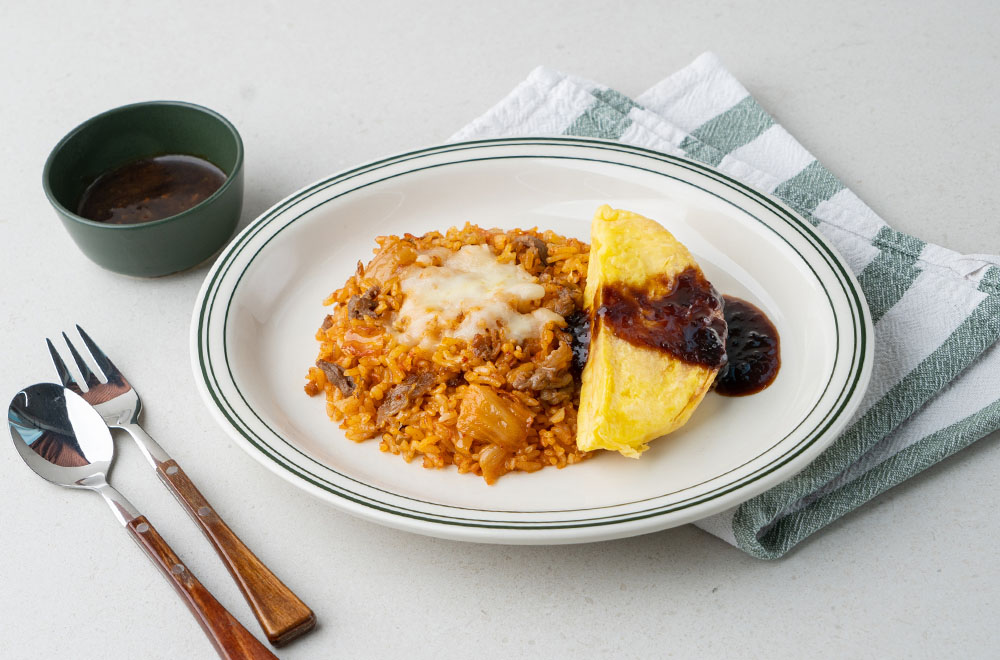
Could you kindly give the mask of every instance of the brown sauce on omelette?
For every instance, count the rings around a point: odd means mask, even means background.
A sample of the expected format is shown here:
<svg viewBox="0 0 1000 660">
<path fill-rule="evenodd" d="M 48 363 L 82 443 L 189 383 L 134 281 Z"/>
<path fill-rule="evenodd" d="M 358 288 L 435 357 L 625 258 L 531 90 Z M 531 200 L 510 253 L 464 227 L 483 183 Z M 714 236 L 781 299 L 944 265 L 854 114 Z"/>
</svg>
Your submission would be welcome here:
<svg viewBox="0 0 1000 660">
<path fill-rule="evenodd" d="M 660 277 L 642 287 L 635 287 L 617 283 L 604 286 L 601 292 L 601 304 L 597 312 L 616 336 L 635 345 L 666 352 L 683 361 L 713 369 L 725 365 L 727 328 L 723 313 L 723 299 L 698 269 L 688 268 L 680 273 L 672 282 L 667 277 Z"/>
<path fill-rule="evenodd" d="M 601 304 L 596 311 L 616 336 L 635 345 L 665 352 L 688 363 L 720 370 L 715 382 L 716 392 L 728 396 L 743 396 L 761 391 L 773 382 L 780 367 L 780 339 L 776 328 L 761 310 L 747 301 L 731 296 L 721 296 L 696 268 L 688 268 L 677 277 L 673 284 L 665 277 L 655 280 L 647 286 L 635 287 L 619 284 L 605 286 L 600 293 Z M 586 315 L 580 314 L 567 319 L 573 338 L 574 361 L 580 371 L 586 361 L 591 335 L 601 325 L 588 322 Z"/>
</svg>

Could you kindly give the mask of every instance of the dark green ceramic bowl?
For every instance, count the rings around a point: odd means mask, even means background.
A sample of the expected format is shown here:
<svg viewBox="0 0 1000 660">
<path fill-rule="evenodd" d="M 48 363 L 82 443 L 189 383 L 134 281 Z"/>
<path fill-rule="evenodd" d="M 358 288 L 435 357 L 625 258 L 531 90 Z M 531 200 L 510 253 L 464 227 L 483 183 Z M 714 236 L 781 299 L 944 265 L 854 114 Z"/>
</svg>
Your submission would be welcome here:
<svg viewBox="0 0 1000 660">
<path fill-rule="evenodd" d="M 235 127 L 217 112 L 194 104 L 170 101 L 153 101 L 122 106 L 93 117 L 73 130 L 59 142 L 48 157 L 43 174 L 43 187 L 58 216 L 78 246 L 92 261 L 111 271 L 134 276 L 153 277 L 181 271 L 197 265 L 211 257 L 233 234 L 241 214 L 243 194 L 243 143 Z M 222 186 L 213 194 L 189 210 L 160 220 L 138 224 L 109 224 L 88 220 L 74 213 L 85 190 L 100 175 L 135 160 L 167 154 L 184 154 L 200 157 L 219 167 L 228 176 Z"/>
</svg>

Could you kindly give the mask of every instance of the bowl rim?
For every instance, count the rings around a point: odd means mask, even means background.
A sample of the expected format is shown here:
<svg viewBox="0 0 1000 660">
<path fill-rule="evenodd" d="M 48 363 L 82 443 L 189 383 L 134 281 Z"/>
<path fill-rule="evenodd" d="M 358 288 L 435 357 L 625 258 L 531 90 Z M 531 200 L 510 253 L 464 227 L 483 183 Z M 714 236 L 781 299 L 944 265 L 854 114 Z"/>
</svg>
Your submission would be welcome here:
<svg viewBox="0 0 1000 660">
<path fill-rule="evenodd" d="M 76 126 L 61 138 L 49 153 L 44 165 L 42 175 L 42 187 L 49 202 L 64 216 L 78 223 L 111 231 L 135 231 L 162 225 L 188 217 L 220 197 L 232 186 L 233 182 L 241 173 L 244 159 L 244 145 L 240 134 L 234 125 L 220 113 L 205 106 L 185 101 L 154 100 L 131 103 L 115 107 L 90 117 Z M 236 144 L 236 160 L 232 169 L 220 187 L 211 195 L 194 206 L 182 212 L 153 221 L 130 224 L 112 224 L 90 220 L 81 216 L 69 209 L 56 198 L 50 186 L 50 177 L 53 161 L 69 141 L 98 120 L 145 106 L 168 106 L 185 108 L 201 112 L 213 118 L 229 131 Z"/>
</svg>

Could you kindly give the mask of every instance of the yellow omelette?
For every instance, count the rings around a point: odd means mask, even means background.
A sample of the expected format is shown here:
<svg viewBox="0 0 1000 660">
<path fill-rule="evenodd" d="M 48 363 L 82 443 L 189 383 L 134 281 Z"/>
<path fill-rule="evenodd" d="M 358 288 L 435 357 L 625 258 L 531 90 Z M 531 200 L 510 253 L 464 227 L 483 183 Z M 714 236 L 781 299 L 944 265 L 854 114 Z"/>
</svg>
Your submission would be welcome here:
<svg viewBox="0 0 1000 660">
<path fill-rule="evenodd" d="M 654 221 L 629 211 L 615 210 L 605 205 L 598 209 L 592 221 L 590 254 L 584 304 L 592 320 L 590 352 L 583 371 L 576 443 L 581 450 L 607 449 L 635 458 L 648 448 L 648 443 L 683 426 L 712 385 L 721 365 L 725 363 L 725 325 L 721 301 L 713 308 L 712 298 L 719 299 L 688 250 L 667 230 Z M 711 359 L 681 359 L 662 346 L 636 341 L 635 328 L 646 332 L 645 337 L 657 337 L 657 332 L 700 337 L 711 349 Z M 662 320 L 656 315 L 657 305 L 692 281 L 703 307 L 680 310 L 687 315 L 678 326 L 663 325 L 677 321 L 673 316 Z M 615 318 L 611 293 L 624 311 Z M 676 314 L 678 307 L 670 307 L 670 314 Z M 633 309 L 633 319 L 628 318 L 628 309 Z"/>
</svg>

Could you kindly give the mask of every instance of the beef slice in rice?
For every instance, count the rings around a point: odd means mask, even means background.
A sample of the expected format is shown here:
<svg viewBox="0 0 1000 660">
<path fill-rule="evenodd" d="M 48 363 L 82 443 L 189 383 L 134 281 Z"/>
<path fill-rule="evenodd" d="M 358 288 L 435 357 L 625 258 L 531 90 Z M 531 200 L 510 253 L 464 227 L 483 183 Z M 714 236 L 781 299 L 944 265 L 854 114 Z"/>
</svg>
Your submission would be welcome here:
<svg viewBox="0 0 1000 660">
<path fill-rule="evenodd" d="M 520 235 L 511 240 L 511 244 L 514 246 L 515 251 L 519 254 L 529 251 L 535 252 L 538 263 L 543 267 L 547 265 L 548 251 L 546 243 L 542 240 L 536 237 L 528 235 Z"/>
<path fill-rule="evenodd" d="M 493 360 L 498 357 L 501 351 L 501 342 L 491 334 L 477 334 L 471 342 L 470 347 L 475 356 L 485 361 Z"/>
<path fill-rule="evenodd" d="M 566 317 L 574 313 L 578 308 L 577 304 L 571 291 L 565 287 L 560 287 L 553 298 L 546 303 L 546 307 L 561 316 Z"/>
<path fill-rule="evenodd" d="M 377 410 L 376 422 L 380 426 L 384 425 L 389 418 L 397 414 L 419 397 L 431 389 L 436 380 L 433 374 L 426 372 L 419 374 L 411 374 L 400 383 L 392 387 Z"/>
<path fill-rule="evenodd" d="M 379 286 L 373 286 L 360 295 L 355 295 L 350 298 L 347 305 L 349 319 L 359 319 L 364 317 L 377 318 L 376 310 L 378 305 L 377 298 L 379 291 Z"/>
<path fill-rule="evenodd" d="M 337 364 L 323 360 L 316 361 L 316 364 L 323 372 L 329 382 L 335 385 L 345 397 L 352 395 L 356 387 L 354 380 L 345 374 L 343 369 Z"/>
<path fill-rule="evenodd" d="M 573 354 L 569 345 L 561 342 L 558 347 L 545 356 L 537 365 L 525 364 L 511 372 L 510 383 L 515 390 L 533 390 L 540 391 L 550 389 L 558 389 L 572 384 L 572 375 L 569 369 Z"/>
</svg>

